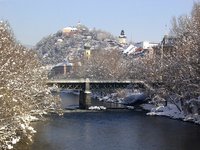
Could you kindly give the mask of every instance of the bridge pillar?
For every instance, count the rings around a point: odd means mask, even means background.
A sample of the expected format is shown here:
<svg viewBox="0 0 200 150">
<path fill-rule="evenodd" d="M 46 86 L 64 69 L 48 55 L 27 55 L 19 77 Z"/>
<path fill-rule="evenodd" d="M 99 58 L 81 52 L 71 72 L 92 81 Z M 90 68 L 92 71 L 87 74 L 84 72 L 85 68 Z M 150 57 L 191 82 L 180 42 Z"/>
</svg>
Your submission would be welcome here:
<svg viewBox="0 0 200 150">
<path fill-rule="evenodd" d="M 89 107 L 90 105 L 91 107 L 91 92 L 89 91 L 80 91 L 79 100 L 79 105 L 80 109 L 88 109 Z"/>
<path fill-rule="evenodd" d="M 84 109 L 85 107 L 84 102 L 85 104 L 84 99 L 84 91 L 81 90 L 79 96 L 79 108 Z"/>
<path fill-rule="evenodd" d="M 84 90 L 82 90 L 80 91 L 79 100 L 79 107 L 82 109 L 88 109 L 89 107 L 90 105 L 91 107 L 91 95 L 90 86 L 89 79 L 86 79 L 85 86 Z"/>
</svg>

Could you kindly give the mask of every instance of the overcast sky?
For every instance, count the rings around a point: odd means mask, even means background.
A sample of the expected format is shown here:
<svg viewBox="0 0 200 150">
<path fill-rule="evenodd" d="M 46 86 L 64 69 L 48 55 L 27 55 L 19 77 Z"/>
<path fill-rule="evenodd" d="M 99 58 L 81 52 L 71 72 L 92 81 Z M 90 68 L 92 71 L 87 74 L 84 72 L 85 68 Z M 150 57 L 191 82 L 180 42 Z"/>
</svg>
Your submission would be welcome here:
<svg viewBox="0 0 200 150">
<path fill-rule="evenodd" d="M 8 20 L 15 33 L 17 39 L 23 44 L 34 45 L 43 37 L 56 32 L 61 29 L 67 26 L 75 26 L 79 21 L 90 28 L 101 29 L 110 32 L 116 36 L 118 36 L 121 30 L 124 29 L 128 39 L 137 42 L 145 40 L 155 42 L 159 42 L 165 33 L 169 31 L 171 20 L 173 16 L 179 17 L 178 16 L 190 13 L 194 0 L 0 0 L 0 19 L 4 20 Z"/>
</svg>

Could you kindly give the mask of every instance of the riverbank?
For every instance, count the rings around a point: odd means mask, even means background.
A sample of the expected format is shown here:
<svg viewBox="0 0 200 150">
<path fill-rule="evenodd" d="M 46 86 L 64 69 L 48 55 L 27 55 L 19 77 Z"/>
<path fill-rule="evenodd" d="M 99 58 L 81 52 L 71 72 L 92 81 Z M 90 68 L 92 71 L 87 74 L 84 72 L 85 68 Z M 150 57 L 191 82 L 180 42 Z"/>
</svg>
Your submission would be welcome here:
<svg viewBox="0 0 200 150">
<path fill-rule="evenodd" d="M 152 116 L 162 116 L 169 117 L 173 119 L 177 119 L 182 121 L 196 123 L 194 124 L 199 124 L 200 126 L 200 115 L 196 114 L 190 114 L 186 115 L 176 107 L 177 106 L 173 104 L 169 104 L 166 106 L 157 106 L 150 104 L 142 104 L 141 107 L 145 110 L 150 112 L 146 113 L 147 115 Z"/>
<path fill-rule="evenodd" d="M 103 96 L 97 93 L 96 93 L 92 96 L 94 97 L 100 101 L 111 103 L 115 103 L 124 104 L 128 108 L 130 104 L 132 106 L 130 106 L 133 110 L 135 104 L 143 109 L 143 110 L 148 111 L 146 114 L 146 115 L 151 116 L 163 116 L 188 122 L 192 122 L 196 124 L 200 124 L 200 116 L 196 107 L 194 104 L 194 102 L 196 103 L 200 103 L 200 97 L 197 99 L 193 99 L 188 101 L 188 103 L 192 103 L 190 105 L 190 110 L 192 110 L 194 112 L 192 113 L 185 114 L 183 110 L 177 107 L 178 104 L 176 105 L 168 102 L 167 106 L 165 106 L 162 104 L 161 104 L 158 106 L 148 103 L 151 101 L 147 101 L 146 98 L 148 98 L 145 94 L 138 91 L 130 90 L 124 90 L 124 92 L 121 97 L 118 93 L 114 93 L 108 94 Z M 139 104 L 142 103 L 144 104 Z"/>
</svg>

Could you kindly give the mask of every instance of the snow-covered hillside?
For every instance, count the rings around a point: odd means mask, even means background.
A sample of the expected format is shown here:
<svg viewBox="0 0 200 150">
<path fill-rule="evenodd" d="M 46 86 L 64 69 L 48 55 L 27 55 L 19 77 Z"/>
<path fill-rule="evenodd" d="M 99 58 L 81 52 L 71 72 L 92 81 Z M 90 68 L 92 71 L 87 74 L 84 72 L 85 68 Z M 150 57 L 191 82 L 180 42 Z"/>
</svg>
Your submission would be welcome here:
<svg viewBox="0 0 200 150">
<path fill-rule="evenodd" d="M 104 50 L 117 48 L 121 45 L 119 45 L 117 39 L 109 33 L 104 31 L 94 29 L 90 30 L 85 26 L 80 24 L 76 26 L 75 30 L 67 31 L 72 28 L 68 27 L 62 30 L 60 30 L 56 33 L 43 38 L 43 39 L 36 44 L 35 48 L 39 54 L 43 63 L 46 64 L 56 64 L 65 60 L 71 60 L 75 57 L 79 57 L 83 54 L 84 46 L 89 46 L 91 50 L 100 50 L 104 49 Z"/>
</svg>

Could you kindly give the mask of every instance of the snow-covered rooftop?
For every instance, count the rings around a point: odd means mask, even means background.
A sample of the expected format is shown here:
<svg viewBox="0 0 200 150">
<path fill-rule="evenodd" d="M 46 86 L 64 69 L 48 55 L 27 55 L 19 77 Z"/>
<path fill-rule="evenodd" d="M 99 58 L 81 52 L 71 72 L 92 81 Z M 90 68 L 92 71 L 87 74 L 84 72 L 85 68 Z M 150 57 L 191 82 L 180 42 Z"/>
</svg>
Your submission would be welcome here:
<svg viewBox="0 0 200 150">
<path fill-rule="evenodd" d="M 130 46 L 122 52 L 125 53 L 129 54 L 134 52 L 137 47 L 135 47 L 135 46 L 131 44 L 132 45 L 128 45 Z"/>
<path fill-rule="evenodd" d="M 54 66 L 55 67 L 67 65 L 65 66 L 73 66 L 73 64 L 66 61 L 59 63 Z"/>
</svg>

